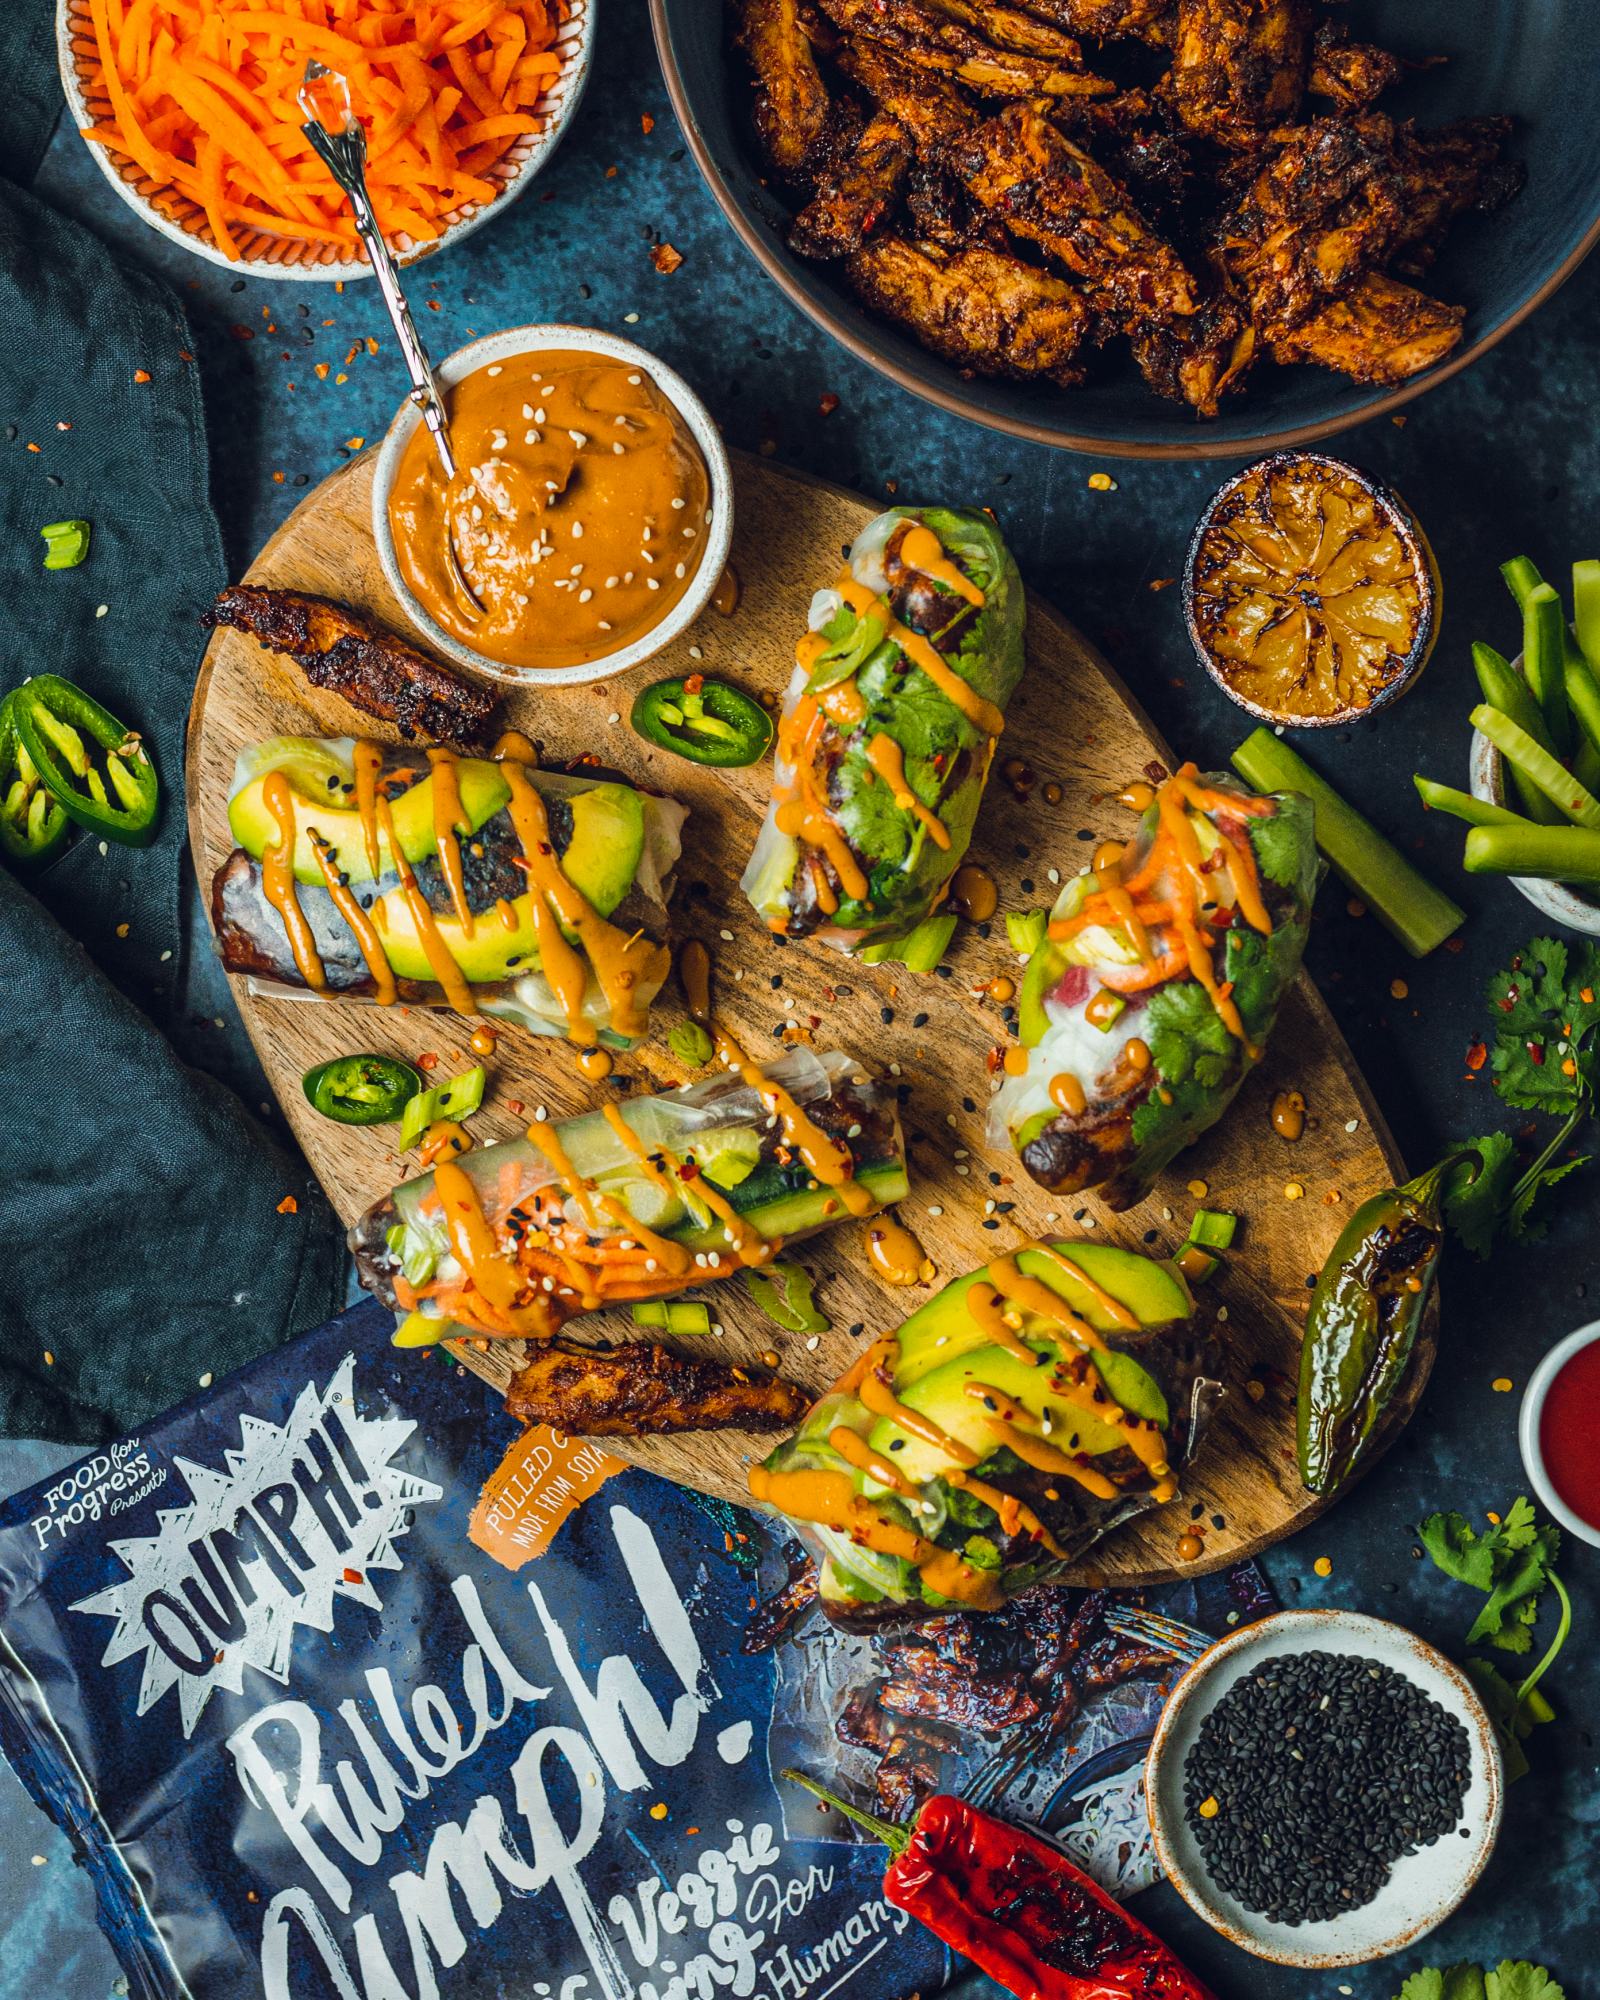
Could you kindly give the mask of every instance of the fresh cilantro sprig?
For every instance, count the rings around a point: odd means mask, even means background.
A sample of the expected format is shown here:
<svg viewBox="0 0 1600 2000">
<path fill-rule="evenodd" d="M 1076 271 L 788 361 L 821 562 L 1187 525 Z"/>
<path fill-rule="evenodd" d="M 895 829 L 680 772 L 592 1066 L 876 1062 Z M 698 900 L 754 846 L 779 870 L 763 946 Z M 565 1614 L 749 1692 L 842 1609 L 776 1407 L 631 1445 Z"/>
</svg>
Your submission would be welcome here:
<svg viewBox="0 0 1600 2000">
<path fill-rule="evenodd" d="M 1490 984 L 1487 996 L 1494 1025 L 1490 1059 L 1493 1088 L 1507 1106 L 1561 1119 L 1560 1125 L 1530 1165 L 1519 1166 L 1514 1139 L 1505 1131 L 1481 1135 L 1462 1142 L 1479 1156 L 1475 1174 L 1469 1161 L 1454 1176 L 1445 1198 L 1445 1215 L 1459 1239 L 1479 1257 L 1487 1256 L 1498 1235 L 1520 1243 L 1538 1239 L 1548 1225 L 1533 1212 L 1541 1196 L 1587 1162 L 1590 1155 L 1568 1155 L 1573 1142 L 1600 1105 L 1600 942 L 1534 938 Z"/>
<path fill-rule="evenodd" d="M 1509 1782 L 1529 1769 L 1522 1745 L 1536 1723 L 1551 1720 L 1554 1712 L 1536 1689 L 1565 1642 L 1571 1626 L 1571 1601 L 1554 1567 L 1560 1549 L 1560 1531 L 1553 1524 L 1541 1523 L 1531 1502 L 1521 1496 L 1488 1532 L 1475 1531 L 1462 1515 L 1454 1511 L 1434 1513 L 1420 1524 L 1419 1539 L 1434 1564 L 1447 1575 L 1484 1593 L 1486 1599 L 1467 1635 L 1468 1646 L 1484 1643 L 1510 1654 L 1528 1654 L 1544 1589 L 1553 1588 L 1561 1610 L 1554 1639 L 1532 1672 L 1514 1685 L 1488 1657 L 1471 1655 L 1465 1666 L 1500 1734 Z"/>
<path fill-rule="evenodd" d="M 1545 1968 L 1523 1961 L 1504 1961 L 1492 1970 L 1469 1964 L 1424 1968 L 1409 1975 L 1395 2000 L 1565 2000 L 1564 1992 Z"/>
</svg>

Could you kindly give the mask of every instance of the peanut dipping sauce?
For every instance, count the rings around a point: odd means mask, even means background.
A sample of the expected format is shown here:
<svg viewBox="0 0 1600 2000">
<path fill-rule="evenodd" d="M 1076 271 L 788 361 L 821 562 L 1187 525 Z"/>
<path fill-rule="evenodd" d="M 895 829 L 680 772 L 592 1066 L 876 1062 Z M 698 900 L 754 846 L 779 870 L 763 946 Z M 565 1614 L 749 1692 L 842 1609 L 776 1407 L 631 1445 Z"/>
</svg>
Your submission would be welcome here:
<svg viewBox="0 0 1600 2000">
<path fill-rule="evenodd" d="M 387 507 L 399 564 L 408 586 L 434 622 L 460 641 L 511 667 L 547 670 L 590 662 L 630 645 L 654 629 L 685 595 L 702 561 L 711 514 L 708 469 L 685 423 L 643 368 L 585 353 L 555 351 L 514 356 L 478 369 L 449 390 L 450 430 L 458 470 L 448 483 L 427 428 L 419 423 L 402 457 Z M 474 618 L 449 577 L 447 534 L 484 615 Z"/>
</svg>

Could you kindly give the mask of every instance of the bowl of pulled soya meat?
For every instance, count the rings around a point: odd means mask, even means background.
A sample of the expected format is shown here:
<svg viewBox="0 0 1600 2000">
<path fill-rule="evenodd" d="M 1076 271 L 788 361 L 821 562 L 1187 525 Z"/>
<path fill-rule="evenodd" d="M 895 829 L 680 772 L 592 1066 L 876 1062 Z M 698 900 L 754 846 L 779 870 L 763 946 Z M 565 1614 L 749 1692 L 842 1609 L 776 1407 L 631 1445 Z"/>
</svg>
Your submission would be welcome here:
<svg viewBox="0 0 1600 2000">
<path fill-rule="evenodd" d="M 1560 286 L 1600 236 L 1600 150 L 1590 144 L 1589 80 L 1600 65 L 1600 13 L 1586 0 L 1488 0 L 1466 9 L 1449 0 L 1017 0 L 650 0 L 657 45 L 676 110 L 708 186 L 749 250 L 794 303 L 856 355 L 929 402 L 1016 436 L 1104 456 L 1229 457 L 1308 442 L 1398 407 L 1483 353 Z"/>
</svg>

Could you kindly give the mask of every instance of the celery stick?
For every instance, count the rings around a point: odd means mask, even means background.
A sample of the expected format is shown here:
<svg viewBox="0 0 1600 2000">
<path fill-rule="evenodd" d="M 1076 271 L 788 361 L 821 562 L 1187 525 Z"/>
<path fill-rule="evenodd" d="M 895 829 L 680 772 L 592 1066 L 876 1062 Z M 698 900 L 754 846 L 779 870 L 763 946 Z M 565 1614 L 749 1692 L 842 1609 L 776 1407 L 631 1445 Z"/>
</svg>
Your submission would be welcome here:
<svg viewBox="0 0 1600 2000">
<path fill-rule="evenodd" d="M 1520 610 L 1525 608 L 1526 600 L 1533 590 L 1541 586 L 1543 579 L 1538 569 L 1529 558 L 1522 556 L 1508 560 L 1500 566 L 1500 572 Z"/>
<path fill-rule="evenodd" d="M 1260 727 L 1233 753 L 1233 766 L 1257 791 L 1292 790 L 1311 798 L 1315 809 L 1316 840 L 1332 866 L 1414 957 L 1424 957 L 1460 926 L 1466 914 L 1456 903 L 1426 880 L 1399 851 L 1292 750 L 1269 730 Z"/>
<path fill-rule="evenodd" d="M 1513 765 L 1521 769 L 1552 800 L 1567 818 L 1580 825 L 1600 829 L 1600 802 L 1568 770 L 1511 719 L 1484 703 L 1473 709 L 1469 720 Z"/>
<path fill-rule="evenodd" d="M 1477 798 L 1468 793 L 1440 784 L 1419 774 L 1414 774 L 1413 782 L 1425 806 L 1474 825 L 1502 824 L 1525 825 L 1533 823 L 1507 808 Z"/>
<path fill-rule="evenodd" d="M 1544 716 L 1551 749 L 1559 756 L 1566 756 L 1572 747 L 1572 719 L 1569 711 L 1565 677 L 1567 636 L 1561 601 L 1552 586 L 1541 583 L 1528 594 L 1524 604 L 1523 675 Z"/>
<path fill-rule="evenodd" d="M 1473 664 L 1485 701 L 1511 718 L 1547 749 L 1551 747 L 1541 709 L 1524 681 L 1498 651 L 1478 641 L 1471 646 Z M 1524 815 L 1540 824 L 1558 824 L 1561 815 L 1540 790 L 1515 766 L 1505 768 Z"/>
<path fill-rule="evenodd" d="M 1207 1251 L 1224 1251 L 1232 1246 L 1238 1224 L 1238 1216 L 1231 1212 L 1202 1209 L 1197 1210 L 1192 1218 L 1187 1241 Z"/>
<path fill-rule="evenodd" d="M 1600 885 L 1600 831 L 1572 826 L 1525 828 L 1497 826 L 1471 828 L 1466 836 L 1464 866 L 1468 872 L 1554 879 L 1569 884 Z"/>
<path fill-rule="evenodd" d="M 1564 674 L 1568 704 L 1579 729 L 1579 741 L 1600 752 L 1600 686 L 1585 661 L 1567 661 Z"/>
<path fill-rule="evenodd" d="M 912 972 L 931 973 L 939 963 L 956 927 L 954 914 L 939 914 L 927 918 L 902 938 L 866 944 L 856 955 L 863 964 L 874 964 L 893 961 L 903 962 Z"/>
<path fill-rule="evenodd" d="M 1574 562 L 1572 570 L 1575 619 L 1579 648 L 1592 669 L 1600 673 L 1600 560 L 1587 559 Z"/>
</svg>

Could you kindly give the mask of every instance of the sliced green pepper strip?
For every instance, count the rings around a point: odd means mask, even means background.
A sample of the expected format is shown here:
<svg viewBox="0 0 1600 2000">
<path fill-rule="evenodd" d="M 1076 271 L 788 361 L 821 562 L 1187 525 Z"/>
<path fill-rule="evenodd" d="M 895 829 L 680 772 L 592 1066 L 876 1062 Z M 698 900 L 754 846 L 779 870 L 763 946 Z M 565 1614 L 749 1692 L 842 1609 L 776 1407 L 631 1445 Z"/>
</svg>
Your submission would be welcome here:
<svg viewBox="0 0 1600 2000">
<path fill-rule="evenodd" d="M 710 1309 L 701 1302 L 648 1301 L 634 1304 L 632 1308 L 633 1324 L 652 1327 L 674 1335 L 708 1335 L 712 1328 Z"/>
<path fill-rule="evenodd" d="M 0 702 L 0 850 L 12 863 L 38 867 L 58 851 L 70 832 L 71 820 L 42 784 L 37 769 L 19 739 L 15 724 L 13 695 Z"/>
<path fill-rule="evenodd" d="M 365 1052 L 335 1059 L 314 1068 L 303 1077 L 303 1091 L 318 1113 L 336 1122 L 352 1125 L 375 1125 L 398 1119 L 407 1103 L 422 1091 L 422 1078 L 412 1066 L 398 1059 Z"/>
<path fill-rule="evenodd" d="M 631 727 L 648 742 L 694 763 L 726 769 L 754 764 L 767 753 L 775 732 L 774 720 L 761 704 L 728 683 L 696 676 L 653 683 L 636 697 L 630 715 Z"/>
<path fill-rule="evenodd" d="M 130 845 L 145 845 L 154 835 L 159 794 L 157 774 L 139 736 L 81 689 L 57 675 L 39 675 L 10 695 L 18 740 L 28 754 L 44 787 L 72 819 L 98 835 Z M 104 774 L 97 766 L 85 737 L 101 752 Z"/>
</svg>

